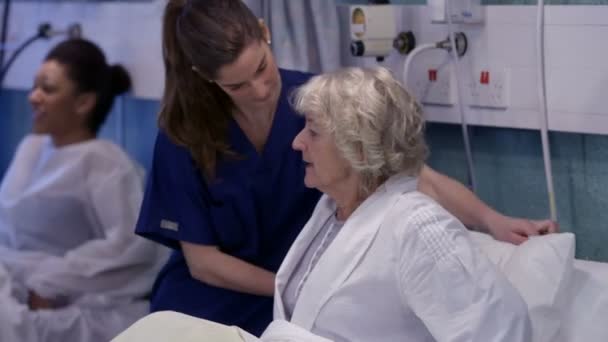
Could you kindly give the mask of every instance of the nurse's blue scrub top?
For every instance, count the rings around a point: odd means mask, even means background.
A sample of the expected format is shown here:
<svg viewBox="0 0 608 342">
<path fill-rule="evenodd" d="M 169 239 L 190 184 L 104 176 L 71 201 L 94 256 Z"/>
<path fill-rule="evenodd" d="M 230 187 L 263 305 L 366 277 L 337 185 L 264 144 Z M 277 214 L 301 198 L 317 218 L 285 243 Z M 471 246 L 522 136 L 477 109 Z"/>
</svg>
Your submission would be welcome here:
<svg viewBox="0 0 608 342">
<path fill-rule="evenodd" d="M 320 192 L 304 187 L 304 168 L 301 154 L 291 148 L 292 141 L 304 125 L 304 119 L 293 111 L 288 101 L 288 95 L 293 88 L 302 84 L 310 78 L 310 74 L 281 70 L 282 89 L 272 127 L 263 153 L 259 154 L 235 122 L 231 122 L 228 135 L 232 150 L 243 157 L 237 160 L 225 160 L 218 163 L 215 179 L 209 183 L 205 181 L 186 148 L 174 145 L 162 131 L 156 139 L 153 164 L 136 229 L 137 234 L 164 244 L 174 249 L 169 260 L 157 277 L 151 299 L 151 311 L 171 310 L 230 325 L 236 325 L 258 336 L 272 320 L 273 298 L 250 295 L 208 285 L 191 277 L 178 241 L 217 246 L 224 252 L 275 273 L 291 245 L 310 216 L 320 196 Z"/>
</svg>

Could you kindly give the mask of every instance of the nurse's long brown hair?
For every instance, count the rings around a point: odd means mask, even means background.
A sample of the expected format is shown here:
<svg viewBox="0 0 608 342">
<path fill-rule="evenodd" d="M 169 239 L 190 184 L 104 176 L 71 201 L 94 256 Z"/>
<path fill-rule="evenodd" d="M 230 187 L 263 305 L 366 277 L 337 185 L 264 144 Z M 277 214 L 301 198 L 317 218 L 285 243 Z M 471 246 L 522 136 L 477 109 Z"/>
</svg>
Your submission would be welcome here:
<svg viewBox="0 0 608 342">
<path fill-rule="evenodd" d="M 163 22 L 163 56 L 165 67 L 166 82 L 158 121 L 160 127 L 175 143 L 185 146 L 206 177 L 213 178 L 218 158 L 232 154 L 227 139 L 227 129 L 234 105 L 228 95 L 213 81 L 221 67 L 234 62 L 250 43 L 264 38 L 262 30 L 257 19 L 241 0 L 169 0 L 165 8 Z"/>
</svg>

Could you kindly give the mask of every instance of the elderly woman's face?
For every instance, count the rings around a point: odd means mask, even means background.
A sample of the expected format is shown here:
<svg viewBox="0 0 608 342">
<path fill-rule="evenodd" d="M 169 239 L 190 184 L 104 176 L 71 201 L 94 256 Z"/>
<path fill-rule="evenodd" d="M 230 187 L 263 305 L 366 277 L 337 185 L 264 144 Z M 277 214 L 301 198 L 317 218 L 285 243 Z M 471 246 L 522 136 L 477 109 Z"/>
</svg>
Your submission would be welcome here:
<svg viewBox="0 0 608 342">
<path fill-rule="evenodd" d="M 313 116 L 306 114 L 306 125 L 302 130 L 295 138 L 292 145 L 294 150 L 301 151 L 303 159 L 306 165 L 304 182 L 307 187 L 312 188 L 316 188 L 323 192 L 327 193 L 339 189 L 341 184 L 344 184 L 347 180 L 353 176 L 353 171 L 349 164 L 340 154 L 335 144 L 333 136 L 316 123 Z"/>
</svg>

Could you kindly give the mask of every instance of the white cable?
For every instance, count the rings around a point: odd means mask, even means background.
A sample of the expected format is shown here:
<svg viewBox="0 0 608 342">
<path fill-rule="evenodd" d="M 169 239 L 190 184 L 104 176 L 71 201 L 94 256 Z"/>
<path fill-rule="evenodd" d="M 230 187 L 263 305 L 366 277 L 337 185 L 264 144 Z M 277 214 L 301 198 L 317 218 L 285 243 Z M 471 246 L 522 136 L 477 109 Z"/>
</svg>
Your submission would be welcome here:
<svg viewBox="0 0 608 342">
<path fill-rule="evenodd" d="M 537 53 L 538 63 L 537 68 L 538 72 L 537 74 L 538 92 L 539 108 L 541 120 L 541 139 L 545 171 L 547 186 L 550 215 L 551 220 L 557 221 L 557 213 L 553 181 L 548 131 L 548 117 L 546 93 L 545 68 L 544 47 L 544 0 L 538 0 L 537 11 Z"/>
<path fill-rule="evenodd" d="M 464 104 L 463 105 L 464 100 L 461 87 L 460 86 L 461 77 L 460 70 L 460 57 L 458 53 L 453 26 L 452 18 L 451 14 L 453 13 L 452 6 L 452 0 L 446 0 L 448 30 L 451 49 L 454 61 L 454 68 L 456 79 L 455 85 L 458 97 L 457 101 L 461 119 L 461 125 L 465 151 L 467 162 L 470 185 L 473 192 L 476 192 L 477 188 L 477 184 L 474 169 L 471 146 L 469 138 L 468 127 L 465 113 Z"/>
<path fill-rule="evenodd" d="M 415 49 L 408 53 L 404 63 L 402 81 L 405 87 L 409 89 L 412 87 L 408 87 L 409 72 L 410 66 L 415 56 L 424 51 L 437 48 L 436 44 L 424 44 L 415 48 Z"/>
</svg>

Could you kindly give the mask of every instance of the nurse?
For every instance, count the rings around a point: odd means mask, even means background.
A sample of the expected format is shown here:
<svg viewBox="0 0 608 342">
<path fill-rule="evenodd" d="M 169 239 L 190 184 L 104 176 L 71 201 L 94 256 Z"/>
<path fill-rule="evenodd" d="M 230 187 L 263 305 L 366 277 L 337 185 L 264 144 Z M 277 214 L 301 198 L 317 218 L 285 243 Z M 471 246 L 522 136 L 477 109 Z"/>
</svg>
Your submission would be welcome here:
<svg viewBox="0 0 608 342">
<path fill-rule="evenodd" d="M 163 26 L 163 52 L 166 71 L 166 83 L 159 120 L 160 129 L 155 148 L 153 165 L 137 227 L 137 233 L 173 248 L 173 254 L 157 278 L 152 296 L 151 311 L 172 310 L 230 325 L 237 325 L 257 335 L 271 322 L 274 285 L 274 275 L 292 243 L 310 216 L 321 192 L 305 187 L 301 155 L 291 150 L 291 142 L 304 125 L 304 120 L 293 112 L 287 100 L 291 91 L 308 80 L 312 75 L 277 68 L 270 47 L 270 33 L 240 0 L 170 0 L 165 8 Z M 503 216 L 484 204 L 463 186 L 425 166 L 420 175 L 419 190 L 431 196 L 466 224 L 487 231 L 500 240 L 520 243 L 530 235 L 555 231 L 556 225 L 549 221 L 536 222 Z"/>
<path fill-rule="evenodd" d="M 35 78 L 29 98 L 34 113 L 32 134 L 25 137 L 20 144 L 0 187 L 0 341 L 36 342 L 41 341 L 107 341 L 146 313 L 148 302 L 143 299 L 151 290 L 154 277 L 166 259 L 166 252 L 159 246 L 132 234 L 143 195 L 143 175 L 141 167 L 131 160 L 122 149 L 113 143 L 96 138 L 97 133 L 108 115 L 115 97 L 130 88 L 130 78 L 122 66 L 109 66 L 101 50 L 91 42 L 79 39 L 65 41 L 54 47 L 47 55 Z"/>
</svg>

